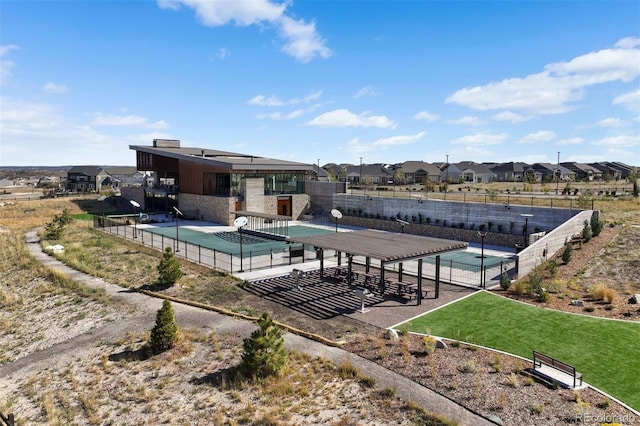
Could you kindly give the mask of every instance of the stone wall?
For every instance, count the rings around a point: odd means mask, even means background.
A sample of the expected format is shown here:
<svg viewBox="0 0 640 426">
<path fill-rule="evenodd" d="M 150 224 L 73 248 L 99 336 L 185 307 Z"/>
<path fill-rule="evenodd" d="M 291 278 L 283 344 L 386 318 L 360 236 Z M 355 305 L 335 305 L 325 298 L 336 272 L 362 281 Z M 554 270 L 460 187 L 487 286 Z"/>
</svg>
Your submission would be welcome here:
<svg viewBox="0 0 640 426">
<path fill-rule="evenodd" d="M 464 229 L 433 225 L 411 223 L 403 227 L 402 224 L 394 220 L 387 220 L 371 218 L 365 218 L 350 216 L 344 216 L 338 221 L 338 225 L 354 226 L 400 233 L 404 232 L 411 234 L 459 241 L 481 243 L 482 239 L 476 230 Z M 524 239 L 523 235 L 510 234 L 494 232 L 487 232 L 483 242 L 487 245 L 491 245 L 509 248 L 514 248 L 518 245 L 523 244 Z"/>
<path fill-rule="evenodd" d="M 241 192 L 243 194 L 242 210 L 257 212 L 271 212 L 268 210 L 264 210 L 265 205 L 264 184 L 264 179 L 260 178 L 243 178 L 241 181 Z"/>
<path fill-rule="evenodd" d="M 235 197 L 223 197 L 193 194 L 185 193 L 181 193 L 179 200 L 180 209 L 185 211 L 188 210 L 199 210 L 200 219 L 207 221 L 215 222 L 224 225 L 231 225 L 236 216 L 232 213 L 235 211 Z"/>
<path fill-rule="evenodd" d="M 591 209 L 586 211 L 582 211 L 544 236 L 533 243 L 518 254 L 518 276 L 521 277 L 526 275 L 538 265 L 557 252 L 564 249 L 565 244 L 571 241 L 574 236 L 581 236 L 583 230 L 585 226 L 585 221 L 590 222 L 591 218 L 594 213 Z"/>
<path fill-rule="evenodd" d="M 334 194 L 342 193 L 346 193 L 346 183 L 340 182 L 306 181 L 305 184 L 305 193 L 311 197 L 311 200 L 308 213 L 318 216 L 328 215 L 332 207 Z"/>
<path fill-rule="evenodd" d="M 416 198 L 411 199 L 363 196 L 354 196 L 346 194 L 335 194 L 333 198 L 333 208 L 339 209 L 343 214 L 368 217 L 397 218 L 411 222 L 419 222 L 421 217 L 423 223 L 434 225 L 444 225 L 446 220 L 445 228 L 454 224 L 459 228 L 461 223 L 465 229 L 479 230 L 481 225 L 485 226 L 485 230 L 501 232 L 509 234 L 522 234 L 525 221 L 523 214 L 534 215 L 527 220 L 528 233 L 552 230 L 568 220 L 581 210 L 569 209 L 525 206 L 521 205 L 509 205 L 476 203 L 422 199 Z"/>
</svg>

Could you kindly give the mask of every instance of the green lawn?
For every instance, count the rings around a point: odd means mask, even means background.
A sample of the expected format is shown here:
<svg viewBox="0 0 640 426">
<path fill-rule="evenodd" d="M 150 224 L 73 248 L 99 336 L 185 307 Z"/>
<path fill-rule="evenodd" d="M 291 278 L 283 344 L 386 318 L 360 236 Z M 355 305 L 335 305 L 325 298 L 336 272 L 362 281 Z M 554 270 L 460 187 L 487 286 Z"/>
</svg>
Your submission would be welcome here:
<svg viewBox="0 0 640 426">
<path fill-rule="evenodd" d="M 467 298 L 410 321 L 408 330 L 419 333 L 429 332 L 433 335 L 466 341 L 522 356 L 531 359 L 534 349 L 575 366 L 586 382 L 606 392 L 637 410 L 640 410 L 640 386 L 638 382 L 638 363 L 640 359 L 640 323 L 607 320 L 558 312 L 516 302 L 485 292 L 479 292 Z"/>
</svg>

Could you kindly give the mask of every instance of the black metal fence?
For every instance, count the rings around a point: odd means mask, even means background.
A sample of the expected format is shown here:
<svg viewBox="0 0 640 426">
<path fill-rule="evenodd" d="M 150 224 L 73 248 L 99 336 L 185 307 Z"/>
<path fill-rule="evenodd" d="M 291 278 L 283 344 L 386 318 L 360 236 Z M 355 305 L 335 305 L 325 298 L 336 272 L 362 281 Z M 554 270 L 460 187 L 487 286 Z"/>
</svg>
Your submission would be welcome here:
<svg viewBox="0 0 640 426">
<path fill-rule="evenodd" d="M 177 256 L 198 264 L 231 273 L 240 272 L 248 272 L 295 264 L 318 259 L 318 253 L 313 246 L 301 245 L 288 245 L 282 249 L 270 249 L 264 250 L 246 249 L 239 255 L 179 240 L 139 228 L 133 215 L 113 218 L 109 217 L 94 217 L 94 227 L 102 230 L 107 233 L 131 240 L 148 247 L 162 251 L 167 247 L 171 247 Z M 481 270 L 481 265 L 448 260 L 442 261 L 440 265 L 440 280 L 454 284 L 486 288 L 499 284 L 500 276 L 503 271 L 507 271 L 513 277 L 514 259 L 506 259 L 499 264 L 485 265 Z M 425 279 L 436 280 L 436 266 L 432 258 L 423 263 L 422 274 Z M 338 261 L 338 253 L 330 250 L 324 250 L 325 265 L 330 266 Z M 417 275 L 417 262 L 408 262 L 403 265 L 403 273 Z M 399 264 L 387 264 L 385 270 L 393 273 L 398 271 Z M 354 255 L 353 262 L 366 265 L 366 258 Z"/>
</svg>

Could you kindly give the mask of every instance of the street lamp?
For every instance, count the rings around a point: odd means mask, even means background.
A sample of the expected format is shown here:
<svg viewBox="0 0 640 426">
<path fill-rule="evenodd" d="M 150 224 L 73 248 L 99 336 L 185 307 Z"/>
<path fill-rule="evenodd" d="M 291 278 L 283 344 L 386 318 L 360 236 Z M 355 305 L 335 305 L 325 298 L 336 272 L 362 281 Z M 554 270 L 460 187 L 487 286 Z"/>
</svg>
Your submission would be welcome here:
<svg viewBox="0 0 640 426">
<path fill-rule="evenodd" d="M 179 248 L 179 233 L 178 218 L 179 216 L 183 216 L 183 214 L 177 207 L 173 206 L 174 213 L 174 217 L 176 224 L 176 239 L 175 243 L 174 252 L 177 253 L 180 251 Z"/>
<path fill-rule="evenodd" d="M 246 225 L 248 222 L 248 218 L 244 216 L 240 216 L 234 220 L 234 226 L 236 226 L 240 235 L 240 268 L 239 272 L 244 272 L 243 269 L 243 244 L 242 227 Z"/>
<path fill-rule="evenodd" d="M 137 214 L 134 218 L 134 239 L 138 238 L 137 237 Z M 140 209 L 141 205 L 136 201 L 134 200 L 130 200 L 130 204 L 136 209 Z"/>
<path fill-rule="evenodd" d="M 485 285 L 484 274 L 484 239 L 489 231 L 483 231 L 485 232 L 478 231 L 478 234 L 481 238 L 481 254 L 480 259 L 481 257 L 480 271 L 481 277 L 480 275 L 481 280 L 480 284 L 483 289 Z"/>
<path fill-rule="evenodd" d="M 525 218 L 525 224 L 523 229 L 524 239 L 524 243 L 523 247 L 525 247 L 525 249 L 528 245 L 528 234 L 527 236 L 528 228 L 528 219 L 534 216 L 531 214 L 521 214 L 521 216 Z"/>
</svg>

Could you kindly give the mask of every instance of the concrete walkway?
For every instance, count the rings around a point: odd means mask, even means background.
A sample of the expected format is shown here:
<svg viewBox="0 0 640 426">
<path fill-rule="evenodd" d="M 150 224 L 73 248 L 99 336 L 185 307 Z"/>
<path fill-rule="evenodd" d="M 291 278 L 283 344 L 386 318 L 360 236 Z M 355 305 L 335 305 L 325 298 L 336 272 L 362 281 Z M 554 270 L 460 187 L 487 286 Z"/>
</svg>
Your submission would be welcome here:
<svg viewBox="0 0 640 426">
<path fill-rule="evenodd" d="M 48 267 L 68 275 L 74 280 L 85 284 L 90 287 L 102 288 L 111 296 L 126 303 L 135 304 L 141 315 L 132 318 L 109 324 L 25 357 L 0 367 L 0 377 L 9 379 L 13 376 L 19 375 L 22 369 L 35 367 L 42 369 L 50 368 L 62 359 L 62 354 L 72 354 L 75 347 L 99 341 L 106 337 L 114 337 L 130 330 L 147 330 L 153 327 L 155 319 L 155 313 L 161 306 L 162 301 L 136 292 L 130 292 L 116 285 L 70 268 L 43 252 L 40 245 L 36 231 L 30 231 L 26 237 L 30 253 L 39 261 Z M 289 349 L 328 359 L 339 365 L 346 360 L 366 375 L 376 379 L 376 385 L 381 388 L 394 388 L 398 397 L 408 401 L 412 401 L 429 411 L 440 414 L 463 425 L 493 425 L 494 423 L 439 394 L 400 375 L 386 369 L 375 363 L 339 348 L 327 346 L 315 341 L 290 333 L 285 333 L 285 345 Z M 240 338 L 248 337 L 256 327 L 254 323 L 229 317 L 213 312 L 184 305 L 173 303 L 176 321 L 184 327 L 198 328 L 207 327 L 221 334 L 230 334 Z"/>
</svg>

